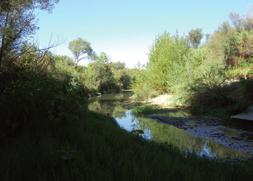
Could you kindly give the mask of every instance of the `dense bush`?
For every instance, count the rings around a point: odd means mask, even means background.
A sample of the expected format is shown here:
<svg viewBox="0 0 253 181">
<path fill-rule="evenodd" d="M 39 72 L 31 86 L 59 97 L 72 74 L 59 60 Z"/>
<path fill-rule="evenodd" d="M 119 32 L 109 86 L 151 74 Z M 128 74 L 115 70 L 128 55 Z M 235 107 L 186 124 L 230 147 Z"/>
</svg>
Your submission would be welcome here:
<svg viewBox="0 0 253 181">
<path fill-rule="evenodd" d="M 64 56 L 52 56 L 53 68 L 53 72 L 58 72 L 53 76 L 59 79 L 64 80 L 67 78 L 66 75 L 71 75 L 74 79 L 79 81 L 84 84 L 84 88 L 87 94 L 91 95 L 95 95 L 98 93 L 107 93 L 118 92 L 124 90 L 129 89 L 133 78 L 130 73 L 131 69 L 126 68 L 124 63 L 117 62 L 113 63 L 106 59 L 99 57 L 91 62 L 86 66 L 76 66 L 72 59 L 68 57 Z"/>
<path fill-rule="evenodd" d="M 133 83 L 131 89 L 134 93 L 134 97 L 141 100 L 144 99 L 148 99 L 157 95 L 159 95 L 159 92 L 153 88 L 153 83 L 152 85 L 151 77 L 150 77 L 148 72 L 143 70 L 139 70 L 136 75 L 136 79 Z"/>
<path fill-rule="evenodd" d="M 198 87 L 198 90 L 195 90 L 189 99 L 189 103 L 191 111 L 198 113 L 212 113 L 212 115 L 225 116 L 238 113 L 244 110 L 253 103 L 252 95 L 253 85 L 253 80 L 243 80 L 240 82 L 235 82 L 230 84 L 226 84 L 218 86 L 208 87 Z"/>
<path fill-rule="evenodd" d="M 18 130 L 24 128 L 24 126 L 32 124 L 35 125 L 44 123 L 39 123 L 40 121 L 55 122 L 59 121 L 63 123 L 69 120 L 71 116 L 74 116 L 76 111 L 80 108 L 80 102 L 85 103 L 86 98 L 85 98 L 82 84 L 72 78 L 70 74 L 65 76 L 69 77 L 65 80 L 54 79 L 51 74 L 43 74 L 36 72 L 18 68 L 14 68 L 14 70 L 0 73 L 1 86 L 0 89 L 0 111 L 1 119 L 0 128 L 1 136 L 14 136 Z"/>
<path fill-rule="evenodd" d="M 88 87 L 92 89 L 102 93 L 106 93 L 114 91 L 117 92 L 119 89 L 119 87 L 117 87 L 115 80 L 113 76 L 113 73 L 108 63 L 107 65 L 104 61 L 100 60 L 98 60 L 89 64 L 86 73 L 86 83 Z"/>
</svg>

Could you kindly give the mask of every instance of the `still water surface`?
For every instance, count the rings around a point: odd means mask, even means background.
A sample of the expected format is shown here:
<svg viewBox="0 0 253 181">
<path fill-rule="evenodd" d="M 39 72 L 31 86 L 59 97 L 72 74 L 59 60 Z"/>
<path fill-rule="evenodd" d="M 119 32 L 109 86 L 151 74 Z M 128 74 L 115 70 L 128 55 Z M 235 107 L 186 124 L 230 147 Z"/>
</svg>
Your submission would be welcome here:
<svg viewBox="0 0 253 181">
<path fill-rule="evenodd" d="M 123 93 L 121 94 L 112 94 L 104 95 L 100 97 L 91 99 L 89 106 L 90 110 L 106 114 L 108 114 L 113 117 L 121 128 L 133 133 L 133 134 L 137 134 L 147 140 L 172 145 L 180 150 L 187 155 L 189 153 L 193 153 L 203 157 L 207 157 L 211 159 L 243 159 L 252 158 L 253 150 L 253 138 L 250 136 L 246 136 L 239 140 L 233 140 L 234 136 L 232 135 L 237 135 L 246 134 L 245 130 L 241 129 L 230 128 L 223 125 L 214 125 L 206 124 L 206 120 L 194 120 L 186 113 L 180 110 L 175 111 L 171 114 L 167 112 L 166 117 L 167 119 L 178 118 L 176 121 L 184 120 L 184 125 L 198 125 L 196 126 L 189 126 L 183 129 L 171 124 L 165 123 L 154 119 L 143 117 L 137 117 L 132 113 L 132 109 L 140 104 L 130 100 L 131 93 Z M 252 133 L 251 131 L 247 131 L 248 135 Z"/>
</svg>

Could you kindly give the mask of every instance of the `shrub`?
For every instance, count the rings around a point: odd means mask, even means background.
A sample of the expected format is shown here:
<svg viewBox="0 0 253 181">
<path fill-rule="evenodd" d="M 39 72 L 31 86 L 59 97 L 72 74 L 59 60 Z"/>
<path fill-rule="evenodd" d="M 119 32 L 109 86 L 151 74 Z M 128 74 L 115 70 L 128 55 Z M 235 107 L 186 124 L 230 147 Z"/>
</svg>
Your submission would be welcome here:
<svg viewBox="0 0 253 181">
<path fill-rule="evenodd" d="M 229 115 L 238 113 L 244 110 L 250 105 L 253 103 L 253 96 L 252 92 L 253 86 L 253 81 L 251 80 L 241 80 L 240 82 L 236 82 L 227 84 L 219 85 L 221 86 L 205 87 L 198 87 L 198 90 L 193 93 L 189 99 L 189 104 L 192 112 L 195 113 L 211 113 L 211 111 L 213 115 L 219 113 L 214 111 L 215 110 L 219 111 L 223 111 L 222 116 L 229 116 Z"/>
<path fill-rule="evenodd" d="M 37 72 L 33 72 L 18 68 L 13 72 L 2 72 L 0 75 L 1 86 L 0 91 L 0 116 L 1 114 L 0 132 L 2 136 L 11 136 L 15 135 L 17 131 L 30 124 L 39 126 L 45 123 L 38 123 L 41 121 L 46 121 L 50 122 L 61 121 L 62 123 L 69 120 L 69 116 L 75 115 L 75 112 L 80 109 L 80 101 L 85 105 L 85 98 L 82 84 L 69 75 L 68 80 L 58 80 L 46 74 L 38 74 Z"/>
</svg>

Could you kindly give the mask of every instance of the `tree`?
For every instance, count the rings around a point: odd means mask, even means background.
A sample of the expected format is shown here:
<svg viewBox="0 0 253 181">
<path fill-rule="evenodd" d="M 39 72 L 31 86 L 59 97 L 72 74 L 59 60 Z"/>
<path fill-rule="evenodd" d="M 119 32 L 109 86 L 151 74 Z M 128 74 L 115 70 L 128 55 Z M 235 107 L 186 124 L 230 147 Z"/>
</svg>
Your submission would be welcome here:
<svg viewBox="0 0 253 181">
<path fill-rule="evenodd" d="M 253 19 L 252 15 L 244 16 L 240 16 L 240 14 L 236 13 L 230 13 L 230 15 L 229 16 L 231 21 L 233 25 L 236 29 L 238 31 L 246 30 L 249 31 L 253 30 Z"/>
<path fill-rule="evenodd" d="M 36 9 L 46 10 L 50 11 L 59 0 L 1 0 L 0 5 L 0 66 L 5 59 L 9 61 L 16 57 L 19 52 L 21 46 L 25 44 L 27 37 L 33 34 L 38 27 L 36 25 L 34 21 L 35 19 L 35 13 L 34 13 Z"/>
<path fill-rule="evenodd" d="M 224 57 L 225 65 L 228 67 L 237 65 L 238 61 L 238 58 L 240 54 L 239 45 L 239 38 L 237 33 L 232 33 L 234 34 L 230 34 L 230 35 L 225 43 L 224 48 Z"/>
<path fill-rule="evenodd" d="M 208 56 L 208 61 L 218 63 L 224 63 L 224 58 L 225 56 L 224 51 L 224 47 L 228 40 L 232 33 L 233 35 L 235 31 L 235 29 L 226 21 L 221 24 L 220 24 L 218 28 L 210 37 L 204 46 L 208 51 L 207 52 Z"/>
<path fill-rule="evenodd" d="M 221 33 L 226 34 L 232 30 L 232 28 L 229 23 L 230 22 L 225 21 L 227 22 L 223 22 L 218 28 L 218 31 L 217 32 Z"/>
<path fill-rule="evenodd" d="M 229 14 L 229 17 L 233 25 L 236 29 L 237 30 L 239 31 L 242 30 L 243 26 L 243 21 L 240 15 L 237 13 L 236 13 L 233 12 Z"/>
<path fill-rule="evenodd" d="M 253 17 L 249 17 L 245 19 L 244 22 L 244 29 L 249 31 L 253 30 Z"/>
<path fill-rule="evenodd" d="M 125 63 L 119 62 L 112 62 L 114 63 L 110 63 L 110 64 L 113 74 L 115 80 L 117 85 L 122 89 L 128 89 L 130 86 L 132 79 L 132 77 L 130 75 L 129 68 L 128 70 L 125 66 Z"/>
<path fill-rule="evenodd" d="M 239 43 L 240 57 L 246 60 L 253 57 L 253 32 L 251 31 L 242 31 L 239 36 L 239 41 L 240 41 Z"/>
<path fill-rule="evenodd" d="M 125 63 L 119 62 L 113 62 L 112 65 L 113 70 L 122 70 L 126 69 Z"/>
<path fill-rule="evenodd" d="M 110 65 L 101 60 L 96 60 L 88 65 L 86 79 L 86 84 L 92 91 L 92 89 L 100 92 L 103 93 L 109 92 L 117 89 L 116 86 L 112 71 Z"/>
<path fill-rule="evenodd" d="M 189 42 L 191 46 L 191 47 L 195 48 L 199 48 L 197 47 L 199 46 L 201 41 L 203 37 L 203 34 L 201 29 L 199 28 L 195 29 L 194 29 L 189 32 L 188 36 Z"/>
<path fill-rule="evenodd" d="M 108 62 L 109 64 L 109 60 L 110 61 L 108 56 L 105 52 L 101 52 L 99 56 L 98 55 L 97 60 L 98 60 L 102 61 L 107 64 Z"/>
<path fill-rule="evenodd" d="M 69 43 L 69 48 L 72 53 L 74 56 L 76 63 L 77 65 L 84 57 L 84 55 L 88 55 L 86 56 L 91 57 L 93 53 L 93 51 L 89 42 L 86 41 L 81 38 L 77 38 L 79 39 L 74 40 Z"/>
<path fill-rule="evenodd" d="M 177 36 L 172 36 L 167 33 L 165 33 L 159 37 L 158 37 L 150 51 L 149 56 L 149 61 L 147 67 L 148 73 L 150 78 L 149 83 L 152 84 L 153 88 L 159 92 L 163 93 L 169 90 L 170 91 L 171 86 L 177 84 L 177 78 L 180 73 L 182 68 L 186 62 L 186 58 L 189 52 L 189 48 L 185 39 Z"/>
</svg>

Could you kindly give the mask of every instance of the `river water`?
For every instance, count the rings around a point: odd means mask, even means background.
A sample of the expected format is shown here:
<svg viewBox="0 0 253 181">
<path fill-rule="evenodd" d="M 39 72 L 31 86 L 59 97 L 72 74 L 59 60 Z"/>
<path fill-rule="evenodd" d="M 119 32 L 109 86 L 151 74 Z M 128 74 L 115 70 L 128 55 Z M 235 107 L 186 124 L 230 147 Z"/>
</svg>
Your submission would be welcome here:
<svg viewBox="0 0 253 181">
<path fill-rule="evenodd" d="M 187 156 L 189 154 L 195 154 L 201 157 L 206 157 L 212 159 L 252 159 L 253 151 L 253 134 L 252 130 L 244 129 L 243 126 L 230 126 L 226 125 L 220 120 L 216 118 L 194 118 L 184 111 L 178 110 L 169 111 L 160 115 L 151 115 L 149 117 L 138 117 L 133 114 L 132 109 L 140 104 L 130 100 L 131 93 L 122 93 L 120 94 L 107 94 L 90 100 L 89 108 L 90 110 L 106 114 L 112 116 L 120 127 L 132 133 L 142 137 L 148 141 L 152 141 L 171 145 L 177 148 Z"/>
</svg>

